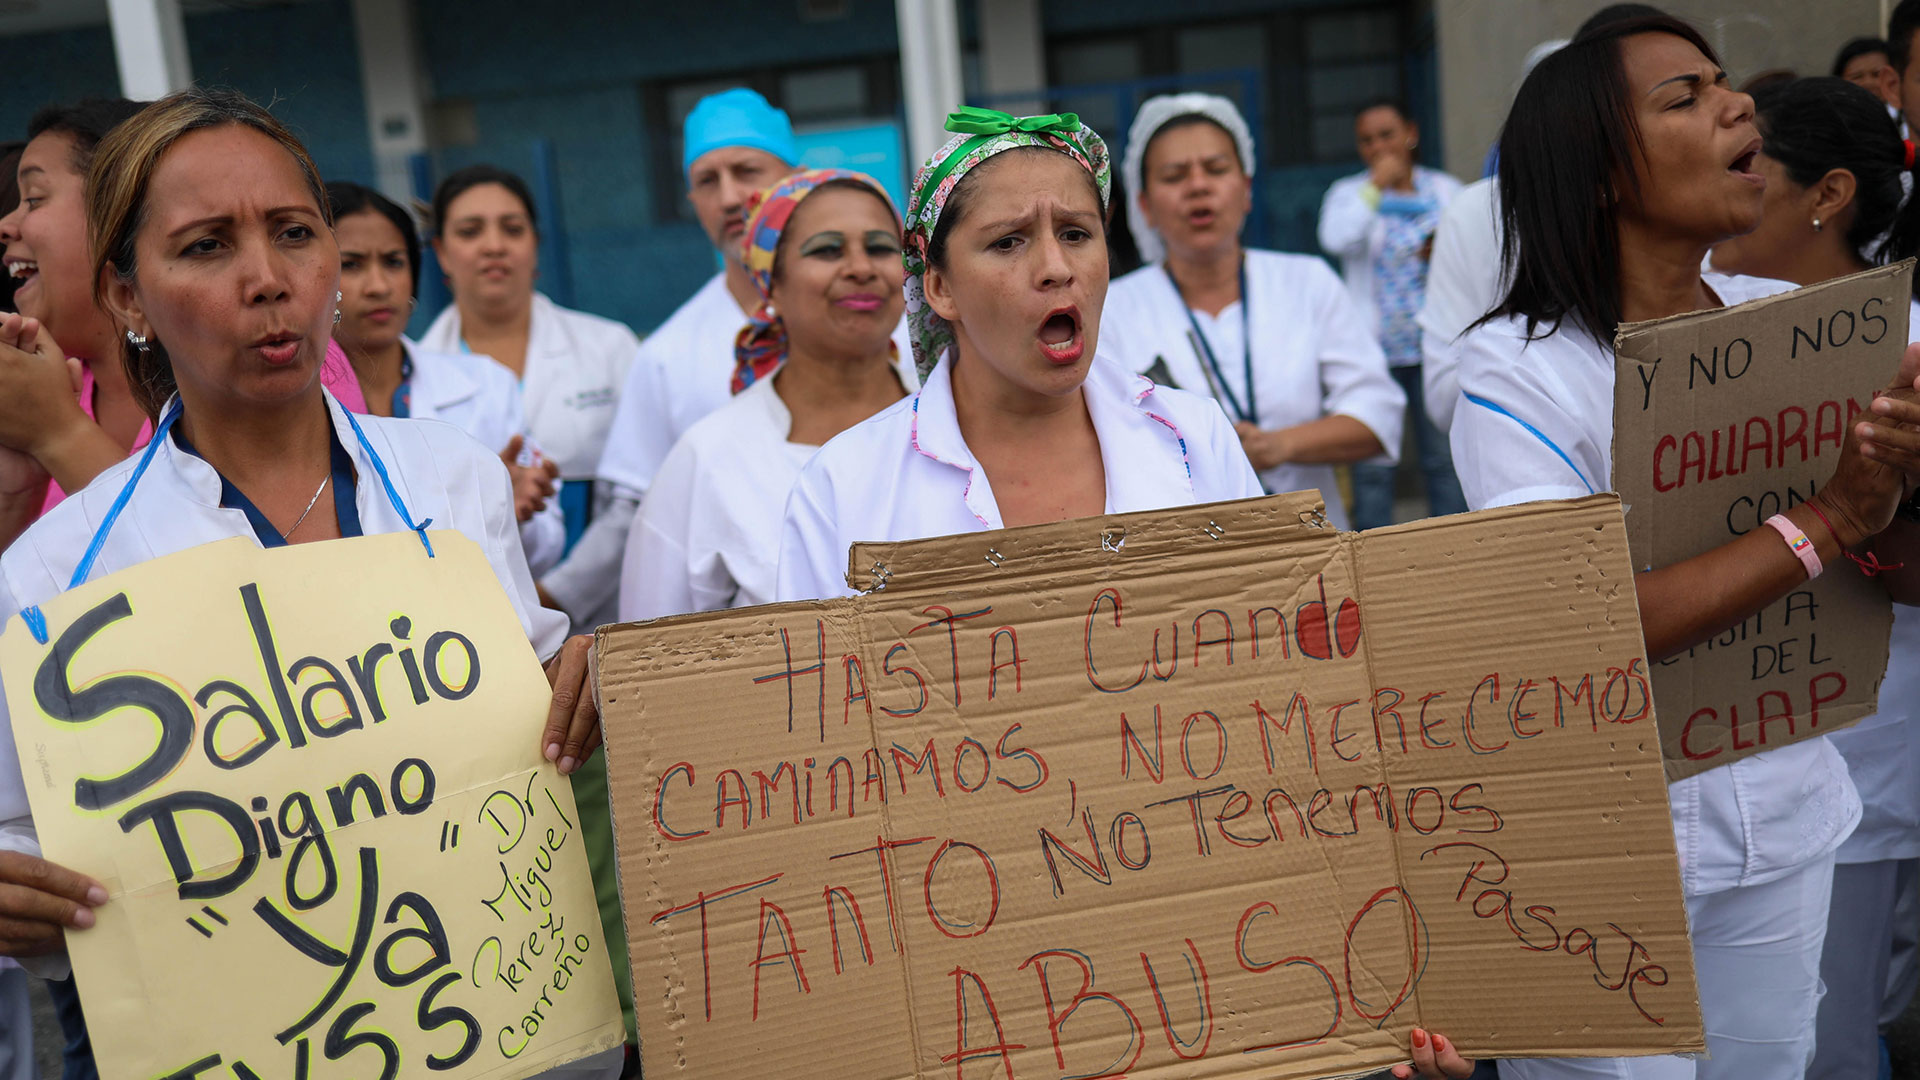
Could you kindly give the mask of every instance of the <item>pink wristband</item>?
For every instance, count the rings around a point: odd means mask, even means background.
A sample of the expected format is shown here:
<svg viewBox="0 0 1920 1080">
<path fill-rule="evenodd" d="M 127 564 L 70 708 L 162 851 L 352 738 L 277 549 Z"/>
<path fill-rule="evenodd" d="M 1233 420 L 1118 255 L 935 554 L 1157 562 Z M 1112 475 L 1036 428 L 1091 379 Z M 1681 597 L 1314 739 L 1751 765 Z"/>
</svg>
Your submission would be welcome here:
<svg viewBox="0 0 1920 1080">
<path fill-rule="evenodd" d="M 1778 532 L 1805 569 L 1809 580 L 1819 577 L 1823 570 L 1823 565 L 1810 538 L 1787 518 L 1777 514 L 1766 520 L 1765 524 Z"/>
</svg>

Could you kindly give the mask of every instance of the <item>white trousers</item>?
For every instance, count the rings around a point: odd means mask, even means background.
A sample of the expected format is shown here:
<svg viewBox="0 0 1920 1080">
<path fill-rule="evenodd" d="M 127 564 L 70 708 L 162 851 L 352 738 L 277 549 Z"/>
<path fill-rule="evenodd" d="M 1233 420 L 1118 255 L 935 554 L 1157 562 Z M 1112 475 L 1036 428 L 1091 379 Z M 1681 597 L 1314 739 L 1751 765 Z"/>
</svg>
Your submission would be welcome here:
<svg viewBox="0 0 1920 1080">
<path fill-rule="evenodd" d="M 1814 1053 L 1816 1012 L 1821 995 L 1820 958 L 1827 926 L 1835 857 L 1829 854 L 1776 881 L 1687 898 L 1696 971 L 1710 1059 L 1700 1060 L 1671 1056 L 1624 1058 L 1502 1060 L 1498 1067 L 1503 1080 L 1802 1080 Z"/>
</svg>

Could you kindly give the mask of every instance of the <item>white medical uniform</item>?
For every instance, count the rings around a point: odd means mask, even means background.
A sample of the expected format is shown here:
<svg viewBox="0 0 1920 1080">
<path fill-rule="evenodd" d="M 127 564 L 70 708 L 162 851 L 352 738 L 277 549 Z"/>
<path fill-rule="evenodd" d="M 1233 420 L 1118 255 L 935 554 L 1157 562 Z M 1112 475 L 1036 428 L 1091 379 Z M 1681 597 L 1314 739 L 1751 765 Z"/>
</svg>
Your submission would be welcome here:
<svg viewBox="0 0 1920 1080">
<path fill-rule="evenodd" d="M 789 441 L 792 415 L 769 378 L 762 378 L 689 429 L 661 465 L 631 530 L 621 580 L 619 619 L 626 621 L 768 603 L 773 600 L 782 523 L 788 496 L 803 467 L 820 447 Z"/>
<path fill-rule="evenodd" d="M 1711 1061 L 1673 1057 L 1502 1061 L 1501 1073 L 1519 1080 L 1584 1077 L 1642 1080 L 1800 1080 L 1813 1051 L 1820 947 L 1826 929 L 1834 854 L 1861 818 L 1861 802 L 1834 741 L 1824 735 L 1756 755 L 1670 784 L 1669 795 Z M 1543 338 L 1528 342 L 1523 320 L 1508 318 L 1484 324 L 1461 339 L 1460 402 L 1450 433 L 1454 459 L 1469 506 L 1479 509 L 1609 490 L 1615 369 L 1613 350 L 1569 321 Z M 1792 289 L 1784 282 L 1709 274 L 1706 283 L 1730 305 Z"/>
<path fill-rule="evenodd" d="M 1370 323 L 1363 321 L 1337 275 L 1319 258 L 1250 249 L 1245 254 L 1245 283 L 1251 306 L 1243 310 L 1244 297 L 1213 315 L 1189 309 L 1163 266 L 1146 266 L 1111 283 L 1103 312 L 1099 344 L 1101 352 L 1131 370 L 1146 373 L 1159 361 L 1176 387 L 1208 395 L 1211 376 L 1224 382 L 1227 393 L 1243 406 L 1248 402 L 1246 337 L 1250 332 L 1255 423 L 1267 430 L 1287 428 L 1333 415 L 1346 415 L 1369 427 L 1387 452 L 1373 460 L 1386 464 L 1398 459 L 1406 396 L 1392 378 Z M 1335 527 L 1349 528 L 1332 465 L 1286 464 L 1259 473 L 1268 492 L 1319 489 Z M 1220 369 L 1215 375 L 1189 338 L 1196 323 Z"/>
<path fill-rule="evenodd" d="M 607 530 L 621 529 L 627 558 L 620 566 L 622 599 L 618 616 L 624 620 L 669 613 L 658 606 L 683 603 L 659 592 L 667 586 L 656 567 L 639 567 L 633 554 L 636 542 L 629 531 L 671 451 L 696 425 L 732 400 L 731 384 L 736 368 L 735 342 L 748 319 L 727 288 L 724 272 L 717 274 L 642 343 L 627 380 L 600 465 L 600 476 L 612 485 L 613 502 L 605 514 Z M 903 385 L 916 386 L 904 318 L 892 337 L 899 353 Z M 639 591 L 659 598 L 632 609 L 626 602 L 625 576 L 637 570 L 646 577 Z M 783 488 L 790 486 L 781 449 L 760 466 L 779 475 L 763 478 Z M 689 603 L 709 588 L 724 588 L 716 577 L 686 594 Z M 783 419 L 774 440 L 784 447 L 791 420 Z M 692 538 L 684 555 L 715 541 Z M 744 582 L 754 596 L 772 581 Z M 741 547 L 728 548 L 735 560 L 747 557 Z M 678 610 L 690 611 L 728 605 L 723 602 Z M 678 488 L 670 497 L 677 501 L 687 494 Z M 631 614 L 644 608 L 654 615 Z"/>
<path fill-rule="evenodd" d="M 1459 336 L 1502 301 L 1500 202 L 1497 180 L 1489 177 L 1468 185 L 1442 212 L 1435 236 L 1423 305 L 1416 318 L 1421 330 L 1424 402 L 1431 421 L 1442 434 L 1449 430 L 1459 397 Z"/>
<path fill-rule="evenodd" d="M 510 371 L 488 357 L 467 353 L 430 352 L 403 338 L 402 342 L 412 366 L 408 412 L 411 418 L 439 420 L 459 428 L 498 454 L 517 435 L 524 439 L 523 457 L 530 463 L 537 446 L 527 430 L 520 384 Z M 544 508 L 519 526 L 530 571 L 537 578 L 558 563 L 565 546 L 565 524 L 557 493 Z"/>
<path fill-rule="evenodd" d="M 1365 171 L 1336 181 L 1324 195 L 1317 233 L 1322 248 L 1342 261 L 1342 274 L 1352 298 L 1370 332 L 1377 332 L 1381 317 L 1374 296 L 1372 254 L 1384 242 L 1388 221 L 1361 193 L 1371 174 Z M 1416 165 L 1413 170 L 1419 181 L 1431 184 L 1442 211 L 1463 188 L 1458 180 L 1443 172 Z"/>
<path fill-rule="evenodd" d="M 629 370 L 598 468 L 599 476 L 636 501 L 645 497 L 655 474 L 676 442 L 698 421 L 727 403 L 731 396 L 730 385 L 735 366 L 735 340 L 749 318 L 727 288 L 725 273 L 720 271 L 642 342 Z"/>
<path fill-rule="evenodd" d="M 529 435 L 545 455 L 559 464 L 564 481 L 593 484 L 620 393 L 640 341 L 625 324 L 560 306 L 537 291 L 533 297 L 525 365 L 520 380 Z M 591 522 L 566 559 L 541 579 L 541 584 L 584 632 L 612 618 L 625 526 L 623 520 L 611 536 L 597 521 Z M 466 351 L 458 305 L 449 305 L 422 336 L 419 346 L 428 351 L 450 353 Z M 611 496 L 605 483 L 593 487 L 594 516 L 600 518 Z"/>
<path fill-rule="evenodd" d="M 1816 1055 L 1808 1080 L 1836 1080 L 1878 1073 L 1880 1024 L 1886 1007 L 1902 1006 L 1912 984 L 1895 994 L 1889 984 L 1896 937 L 1911 941 L 1917 927 L 1895 925 L 1899 894 L 1915 889 L 1920 871 L 1920 608 L 1895 603 L 1888 666 L 1880 689 L 1877 713 L 1829 736 L 1846 760 L 1863 805 L 1862 822 L 1837 852 L 1831 908 L 1822 959 L 1822 976 L 1828 991 L 1820 1006 Z M 1920 340 L 1920 303 L 1910 303 L 1909 341 Z"/>
<path fill-rule="evenodd" d="M 804 468 L 788 502 L 781 541 L 776 600 L 796 600 L 851 595 L 846 576 L 849 547 L 857 541 L 894 541 L 997 529 L 1003 524 L 988 476 L 964 441 L 957 417 L 948 360 L 940 362 L 919 392 L 830 440 Z M 1264 493 L 1226 416 L 1210 398 L 1156 385 L 1101 354 L 1095 356 L 1082 389 L 1100 446 L 1107 492 L 1104 513 L 1113 514 L 1259 496 Z"/>
</svg>

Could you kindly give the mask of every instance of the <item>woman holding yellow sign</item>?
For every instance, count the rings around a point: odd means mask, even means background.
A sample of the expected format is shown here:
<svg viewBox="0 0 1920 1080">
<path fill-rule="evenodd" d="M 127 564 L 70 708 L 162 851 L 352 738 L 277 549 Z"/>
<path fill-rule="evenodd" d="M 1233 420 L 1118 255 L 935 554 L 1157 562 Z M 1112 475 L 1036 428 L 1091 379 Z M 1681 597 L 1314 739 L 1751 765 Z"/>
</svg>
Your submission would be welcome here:
<svg viewBox="0 0 1920 1080">
<path fill-rule="evenodd" d="M 262 548 L 382 533 L 458 530 L 483 550 L 536 652 L 548 660 L 553 705 L 539 745 L 567 773 L 599 743 L 597 714 L 585 684 L 588 638 L 566 639 L 566 617 L 540 607 L 525 565 L 506 470 L 495 453 L 448 427 L 351 416 L 322 388 L 320 373 L 336 312 L 340 264 L 320 175 L 301 144 L 263 109 L 237 94 L 189 90 L 164 99 L 121 125 L 100 146 L 86 195 L 97 298 L 123 329 L 129 384 L 156 427 L 146 452 L 115 466 L 41 519 L 0 557 L 0 611 L 33 613 L 37 606 L 88 579 L 218 540 L 251 536 Z M 63 931 L 88 929 L 107 893 L 100 885 L 41 860 L 12 738 L 0 739 L 0 939 L 0 956 L 45 957 L 41 968 L 65 968 Z M 30 326 L 10 317 L 0 321 L 0 340 L 17 341 Z"/>
</svg>

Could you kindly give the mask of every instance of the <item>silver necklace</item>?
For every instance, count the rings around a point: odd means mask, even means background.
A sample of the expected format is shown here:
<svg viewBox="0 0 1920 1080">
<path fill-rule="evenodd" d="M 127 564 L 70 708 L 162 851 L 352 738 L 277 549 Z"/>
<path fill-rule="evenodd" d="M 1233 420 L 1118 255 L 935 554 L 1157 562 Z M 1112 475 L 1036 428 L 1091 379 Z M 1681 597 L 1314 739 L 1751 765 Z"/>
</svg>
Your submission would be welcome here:
<svg viewBox="0 0 1920 1080">
<path fill-rule="evenodd" d="M 331 480 L 331 471 L 322 482 L 297 520 L 287 529 L 281 533 L 283 541 L 288 540 L 293 532 L 297 530 L 317 503 L 320 496 Z"/>
</svg>

